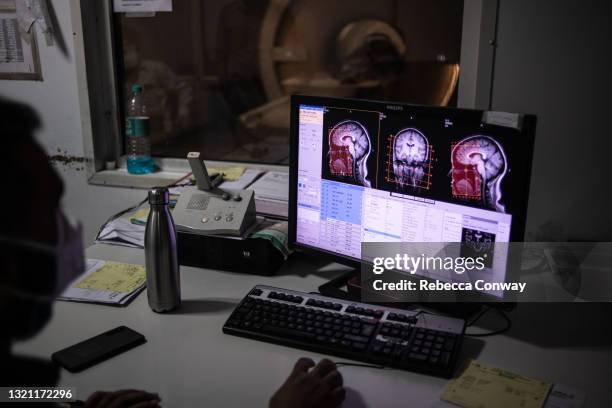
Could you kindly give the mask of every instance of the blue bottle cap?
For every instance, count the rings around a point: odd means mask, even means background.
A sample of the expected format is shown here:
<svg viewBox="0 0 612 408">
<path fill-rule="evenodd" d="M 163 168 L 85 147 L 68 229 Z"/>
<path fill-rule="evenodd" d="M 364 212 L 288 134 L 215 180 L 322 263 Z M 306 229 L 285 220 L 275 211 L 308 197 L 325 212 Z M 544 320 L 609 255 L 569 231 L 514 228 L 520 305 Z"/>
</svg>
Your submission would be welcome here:
<svg viewBox="0 0 612 408">
<path fill-rule="evenodd" d="M 137 94 L 141 93 L 143 88 L 142 85 L 138 84 L 133 84 L 131 89 L 133 93 Z"/>
</svg>

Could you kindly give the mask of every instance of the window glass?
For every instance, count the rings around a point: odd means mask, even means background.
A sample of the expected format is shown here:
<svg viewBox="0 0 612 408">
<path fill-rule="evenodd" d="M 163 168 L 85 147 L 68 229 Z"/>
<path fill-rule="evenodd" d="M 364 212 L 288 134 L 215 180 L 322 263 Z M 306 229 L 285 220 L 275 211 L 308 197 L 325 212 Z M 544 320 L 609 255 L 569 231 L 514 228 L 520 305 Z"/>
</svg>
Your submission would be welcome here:
<svg viewBox="0 0 612 408">
<path fill-rule="evenodd" d="M 118 72 L 124 102 L 133 83 L 143 84 L 146 105 L 151 119 L 153 155 L 165 157 L 185 157 L 188 151 L 198 150 L 208 159 L 282 164 L 288 162 L 289 94 L 302 94 L 375 99 L 434 105 L 455 105 L 459 67 L 463 6 L 462 0 L 387 0 L 367 1 L 341 0 L 174 0 L 172 12 L 161 12 L 149 17 L 117 14 L 115 20 L 119 51 Z"/>
</svg>

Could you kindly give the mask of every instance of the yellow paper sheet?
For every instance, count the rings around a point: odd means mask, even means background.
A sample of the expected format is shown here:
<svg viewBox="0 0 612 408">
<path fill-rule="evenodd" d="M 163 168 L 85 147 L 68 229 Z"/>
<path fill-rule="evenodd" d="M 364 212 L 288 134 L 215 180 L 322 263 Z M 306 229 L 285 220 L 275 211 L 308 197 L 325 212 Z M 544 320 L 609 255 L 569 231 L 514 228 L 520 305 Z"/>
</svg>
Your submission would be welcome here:
<svg viewBox="0 0 612 408">
<path fill-rule="evenodd" d="M 547 396 L 552 384 L 547 382 L 522 376 L 484 364 L 475 360 L 471 360 L 468 366 L 460 377 L 449 382 L 442 395 L 441 399 L 466 408 L 512 408 L 516 407 L 527 408 L 541 408 L 546 400 Z"/>
<path fill-rule="evenodd" d="M 130 222 L 134 224 L 142 225 L 146 225 L 148 216 L 149 215 L 150 207 L 146 207 L 140 209 L 136 212 L 129 216 Z"/>
<path fill-rule="evenodd" d="M 223 173 L 223 181 L 234 181 L 238 180 L 245 170 L 245 167 L 241 166 L 225 167 L 207 167 L 207 171 L 209 175 L 217 173 Z M 191 176 L 191 180 L 195 180 L 194 176 Z"/>
<path fill-rule="evenodd" d="M 140 265 L 127 264 L 108 261 L 101 268 L 88 275 L 74 286 L 81 289 L 87 289 L 126 293 L 130 292 L 138 288 L 145 282 L 146 278 L 145 270 L 144 266 Z"/>
</svg>

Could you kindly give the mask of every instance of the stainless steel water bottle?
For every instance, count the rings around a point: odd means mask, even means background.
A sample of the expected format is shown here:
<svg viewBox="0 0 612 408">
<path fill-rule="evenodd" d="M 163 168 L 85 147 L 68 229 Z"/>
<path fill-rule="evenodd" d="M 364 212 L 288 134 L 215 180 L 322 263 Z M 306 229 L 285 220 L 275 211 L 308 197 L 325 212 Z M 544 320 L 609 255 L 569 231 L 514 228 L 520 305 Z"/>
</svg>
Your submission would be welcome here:
<svg viewBox="0 0 612 408">
<path fill-rule="evenodd" d="M 148 197 L 150 208 L 145 233 L 145 256 L 148 302 L 152 310 L 156 312 L 164 312 L 172 310 L 180 306 L 181 301 L 180 290 L 180 279 L 177 253 L 176 232 L 174 223 L 168 207 L 169 199 L 168 189 L 163 187 L 157 187 L 149 190 Z"/>
</svg>

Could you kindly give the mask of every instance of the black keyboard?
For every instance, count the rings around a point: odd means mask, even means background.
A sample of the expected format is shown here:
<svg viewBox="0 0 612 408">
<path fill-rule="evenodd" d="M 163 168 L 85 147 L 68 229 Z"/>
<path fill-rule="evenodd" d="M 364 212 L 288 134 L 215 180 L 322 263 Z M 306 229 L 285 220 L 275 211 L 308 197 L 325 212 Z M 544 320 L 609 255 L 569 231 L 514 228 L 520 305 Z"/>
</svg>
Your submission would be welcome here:
<svg viewBox="0 0 612 408">
<path fill-rule="evenodd" d="M 450 378 L 453 374 L 465 329 L 465 321 L 461 319 L 413 311 L 409 311 L 340 300 L 323 296 L 258 285 L 238 305 L 222 328 L 225 333 L 343 357 L 370 363 Z"/>
</svg>

